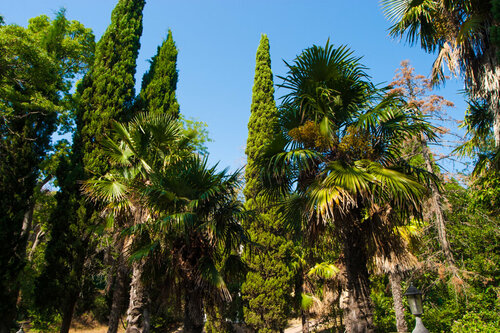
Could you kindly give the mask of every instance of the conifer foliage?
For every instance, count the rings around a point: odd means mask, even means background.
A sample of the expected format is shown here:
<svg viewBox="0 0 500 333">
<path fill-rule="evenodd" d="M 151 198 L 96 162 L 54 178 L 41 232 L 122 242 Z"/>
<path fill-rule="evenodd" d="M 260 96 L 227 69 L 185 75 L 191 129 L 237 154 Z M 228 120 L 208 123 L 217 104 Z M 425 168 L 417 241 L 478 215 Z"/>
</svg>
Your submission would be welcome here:
<svg viewBox="0 0 500 333">
<path fill-rule="evenodd" d="M 178 52 L 170 30 L 169 31 L 167 37 L 158 48 L 157 54 L 151 60 L 151 65 L 149 71 L 144 74 L 143 78 L 141 91 L 137 103 L 138 109 L 147 110 L 151 113 L 162 114 L 169 114 L 177 118 L 179 115 L 179 105 L 176 99 L 176 90 L 178 78 L 178 72 L 176 66 L 177 56 Z"/>
<path fill-rule="evenodd" d="M 260 194 L 262 184 L 259 175 L 260 171 L 258 164 L 259 152 L 263 146 L 269 143 L 276 134 L 277 129 L 278 112 L 274 99 L 274 91 L 268 37 L 263 34 L 258 48 L 256 58 L 256 66 L 250 119 L 248 125 L 249 131 L 246 150 L 247 157 L 245 194 L 247 209 L 255 210 L 258 215 L 246 226 L 252 241 L 262 246 L 254 251 L 246 253 L 246 257 L 250 270 L 242 289 L 243 297 L 246 302 L 244 310 L 245 322 L 260 332 L 274 332 L 283 330 L 287 325 L 293 274 L 285 263 L 291 248 L 291 244 L 286 238 L 282 236 L 283 232 L 276 210 L 269 208 L 269 203 L 264 201 Z"/>
<path fill-rule="evenodd" d="M 107 163 L 98 143 L 102 141 L 102 136 L 110 126 L 111 120 L 124 121 L 130 120 L 132 115 L 130 111 L 135 97 L 135 86 L 136 61 L 140 46 L 139 40 L 142 33 L 142 12 L 145 4 L 145 0 L 120 0 L 113 11 L 110 25 L 97 45 L 94 65 L 84 83 L 85 87 L 81 99 L 83 126 L 81 132 L 81 138 L 83 145 L 83 161 L 86 169 L 98 174 L 104 174 L 107 169 Z"/>
<path fill-rule="evenodd" d="M 140 45 L 139 40 L 142 33 L 142 11 L 145 4 L 145 0 L 120 0 L 112 12 L 111 23 L 96 46 L 94 63 L 79 86 L 76 98 L 79 103 L 76 116 L 77 129 L 73 141 L 72 155 L 70 159 L 69 172 L 64 172 L 60 181 L 62 185 L 57 205 L 52 218 L 52 237 L 47 245 L 46 256 L 47 265 L 38 281 L 38 299 L 44 301 L 53 289 L 65 299 L 59 302 L 63 309 L 61 332 L 68 332 L 76 302 L 80 294 L 85 272 L 84 262 L 92 250 L 94 238 L 89 226 L 97 221 L 99 213 L 98 208 L 83 198 L 79 186 L 80 182 L 94 175 L 104 175 L 110 168 L 101 144 L 105 134 L 110 132 L 112 120 L 127 120 L 131 118 L 131 111 L 135 96 L 135 83 L 136 61 Z M 58 267 L 63 260 L 65 269 L 61 272 L 50 268 Z"/>
</svg>

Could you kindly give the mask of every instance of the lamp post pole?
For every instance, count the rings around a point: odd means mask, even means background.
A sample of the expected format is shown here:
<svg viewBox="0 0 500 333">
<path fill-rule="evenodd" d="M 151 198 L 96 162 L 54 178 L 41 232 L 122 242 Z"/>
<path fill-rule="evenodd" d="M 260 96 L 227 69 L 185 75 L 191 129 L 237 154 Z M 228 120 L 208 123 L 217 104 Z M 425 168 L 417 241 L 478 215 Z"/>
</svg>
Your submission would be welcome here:
<svg viewBox="0 0 500 333">
<path fill-rule="evenodd" d="M 422 292 L 416 288 L 411 284 L 404 295 L 408 297 L 408 302 L 412 313 L 416 319 L 416 324 L 414 329 L 411 333 L 429 333 L 429 331 L 423 324 L 421 317 L 423 313 L 422 298 Z"/>
</svg>

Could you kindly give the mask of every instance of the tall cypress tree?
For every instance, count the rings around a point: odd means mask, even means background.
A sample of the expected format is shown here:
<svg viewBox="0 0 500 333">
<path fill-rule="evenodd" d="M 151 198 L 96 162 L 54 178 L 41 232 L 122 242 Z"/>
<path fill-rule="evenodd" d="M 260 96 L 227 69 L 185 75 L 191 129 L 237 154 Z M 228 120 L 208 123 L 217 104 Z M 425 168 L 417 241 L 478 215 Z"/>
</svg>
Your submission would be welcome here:
<svg viewBox="0 0 500 333">
<path fill-rule="evenodd" d="M 104 175 L 109 169 L 109 164 L 104 156 L 101 143 L 105 134 L 109 132 L 112 120 L 125 121 L 132 117 L 132 107 L 135 96 L 135 83 L 136 61 L 140 45 L 139 40 L 142 33 L 142 11 L 145 4 L 145 0 L 120 0 L 112 12 L 111 23 L 97 45 L 93 65 L 78 88 L 75 98 L 77 102 L 76 122 L 77 128 L 74 136 L 70 167 L 61 182 L 73 184 L 73 186 L 62 186 L 60 197 L 52 221 L 53 234 L 46 251 L 47 268 L 43 272 L 38 282 L 39 288 L 38 299 L 42 301 L 52 288 L 59 286 L 64 289 L 63 298 L 60 303 L 63 313 L 63 321 L 60 332 L 68 332 L 73 312 L 83 281 L 85 259 L 92 248 L 92 240 L 95 239 L 90 231 L 89 225 L 94 224 L 98 219 L 99 208 L 81 197 L 79 186 L 80 181 L 95 175 Z M 58 274 L 50 268 L 57 267 L 62 257 L 65 261 L 66 273 Z"/>
<path fill-rule="evenodd" d="M 112 120 L 123 121 L 129 120 L 132 115 L 131 111 L 135 96 L 135 84 L 136 62 L 140 46 L 139 40 L 142 33 L 142 12 L 146 0 L 120 0 L 112 12 L 111 23 L 97 45 L 94 65 L 91 70 L 80 101 L 82 110 L 81 118 L 82 120 L 81 135 L 83 162 L 86 171 L 94 174 L 103 175 L 108 169 L 108 161 L 103 157 L 101 142 L 104 134 L 108 132 Z"/>
<path fill-rule="evenodd" d="M 172 32 L 169 30 L 167 37 L 163 42 L 161 46 L 158 46 L 157 53 L 150 61 L 151 65 L 149 71 L 145 73 L 143 77 L 141 91 L 138 98 L 137 104 L 137 108 L 151 112 L 169 114 L 177 118 L 179 115 L 179 105 L 176 98 L 176 90 L 178 78 L 177 63 L 176 65 L 178 51 L 172 36 Z"/>
<path fill-rule="evenodd" d="M 266 35 L 262 35 L 256 58 L 256 66 L 250 119 L 248 125 L 249 132 L 246 146 L 247 164 L 245 173 L 246 183 L 244 191 L 247 208 L 257 212 L 258 216 L 248 224 L 247 229 L 253 241 L 263 246 L 252 253 L 245 254 L 250 271 L 242 288 L 243 298 L 247 303 L 244 309 L 245 322 L 260 332 L 272 332 L 283 331 L 286 326 L 291 303 L 290 296 L 293 286 L 292 282 L 293 274 L 285 262 L 289 257 L 292 244 L 285 238 L 276 210 L 270 207 L 268 202 L 264 202 L 260 194 L 262 184 L 259 178 L 259 167 L 257 162 L 260 149 L 269 142 L 277 133 L 276 124 L 278 117 L 274 96 L 273 78 L 269 50 L 269 42 Z"/>
</svg>

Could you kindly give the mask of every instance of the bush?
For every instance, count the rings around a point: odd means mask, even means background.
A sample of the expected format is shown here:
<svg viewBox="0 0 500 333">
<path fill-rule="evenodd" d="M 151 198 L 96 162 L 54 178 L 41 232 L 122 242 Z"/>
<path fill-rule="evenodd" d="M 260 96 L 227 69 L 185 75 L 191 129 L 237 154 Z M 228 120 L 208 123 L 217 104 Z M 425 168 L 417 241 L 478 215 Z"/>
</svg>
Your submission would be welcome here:
<svg viewBox="0 0 500 333">
<path fill-rule="evenodd" d="M 468 312 L 459 320 L 455 321 L 452 327 L 452 333 L 473 333 L 477 332 L 486 333 L 493 333 L 500 332 L 500 322 L 497 314 L 486 312 L 477 313 L 473 312 Z"/>
</svg>

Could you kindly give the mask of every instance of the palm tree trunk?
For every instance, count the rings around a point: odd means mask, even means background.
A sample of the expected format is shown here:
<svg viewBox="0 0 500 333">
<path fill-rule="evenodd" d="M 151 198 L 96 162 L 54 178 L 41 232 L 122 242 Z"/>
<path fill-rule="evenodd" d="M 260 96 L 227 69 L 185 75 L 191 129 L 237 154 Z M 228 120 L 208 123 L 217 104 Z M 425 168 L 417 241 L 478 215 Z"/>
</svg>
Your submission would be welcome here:
<svg viewBox="0 0 500 333">
<path fill-rule="evenodd" d="M 401 282 L 401 278 L 399 274 L 393 272 L 389 274 L 389 282 L 390 282 L 393 299 L 396 318 L 396 326 L 398 332 L 407 332 L 408 330 L 407 324 L 404 317 L 404 308 L 402 298 Z"/>
<path fill-rule="evenodd" d="M 111 309 L 109 317 L 108 328 L 108 333 L 116 333 L 118 329 L 119 324 L 123 309 L 126 303 L 127 296 L 127 290 L 126 283 L 128 276 L 129 271 L 126 259 L 127 256 L 123 238 L 117 240 L 116 245 L 117 243 L 116 250 L 119 251 L 119 255 L 115 262 L 116 270 L 116 276 L 114 284 Z"/>
<path fill-rule="evenodd" d="M 441 207 L 440 200 L 441 202 L 441 196 L 437 187 L 433 182 L 430 185 L 432 195 L 430 199 L 431 207 L 435 220 L 435 224 L 438 232 L 438 239 L 440 244 L 446 261 L 450 266 L 454 266 L 454 261 L 447 235 L 444 217 Z M 431 158 L 431 153 L 426 141 L 422 140 L 421 145 L 422 149 L 422 153 L 425 161 L 427 172 L 433 172 L 433 168 Z"/>
<path fill-rule="evenodd" d="M 130 289 L 130 295 L 129 306 L 127 312 L 127 326 L 126 333 L 145 333 L 149 332 L 149 319 L 148 313 L 144 314 L 147 304 L 147 296 L 145 292 L 145 288 L 142 281 L 143 269 L 144 265 L 142 261 L 134 261 L 132 264 L 132 279 Z"/>
<path fill-rule="evenodd" d="M 495 144 L 495 148 L 500 149 L 500 66 L 496 48 L 492 47 L 483 56 L 482 62 L 480 65 L 481 70 L 480 70 L 478 78 L 474 77 L 474 72 L 472 71 L 467 74 L 474 78 L 472 87 L 474 97 L 481 97 L 486 99 L 488 103 L 489 113 L 490 111 L 493 118 L 493 135 Z"/>
<path fill-rule="evenodd" d="M 347 303 L 344 312 L 346 331 L 350 333 L 371 333 L 375 332 L 373 322 L 373 307 L 370 295 L 370 290 L 369 275 L 367 267 L 366 243 L 363 236 L 363 232 L 359 226 L 352 225 L 344 228 L 344 239 L 343 243 L 344 251 L 344 260 L 346 268 L 347 282 L 347 293 L 348 291 Z"/>
<path fill-rule="evenodd" d="M 203 299 L 201 294 L 193 282 L 187 284 L 185 291 L 185 299 L 184 322 L 184 333 L 202 333 L 204 326 L 204 318 Z"/>
</svg>

